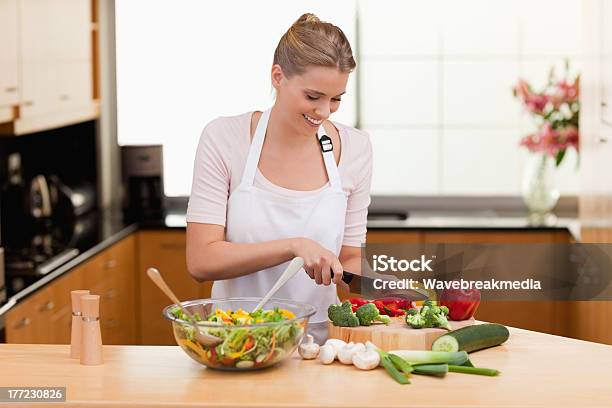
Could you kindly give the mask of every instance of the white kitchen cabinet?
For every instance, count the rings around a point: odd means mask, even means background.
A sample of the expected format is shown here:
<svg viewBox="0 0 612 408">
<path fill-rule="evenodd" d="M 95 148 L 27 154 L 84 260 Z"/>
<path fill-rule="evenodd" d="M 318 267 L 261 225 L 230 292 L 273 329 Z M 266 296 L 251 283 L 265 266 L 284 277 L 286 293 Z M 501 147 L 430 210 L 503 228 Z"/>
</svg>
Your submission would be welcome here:
<svg viewBox="0 0 612 408">
<path fill-rule="evenodd" d="M 18 88 L 17 99 L 14 103 L 19 106 L 19 116 L 10 123 L 0 126 L 0 134 L 24 134 L 63 126 L 96 118 L 99 111 L 97 103 L 93 98 L 94 82 L 92 20 L 92 2 L 88 0 L 14 0 L 17 18 L 16 25 L 17 37 L 11 42 L 16 49 Z"/>
<path fill-rule="evenodd" d="M 13 116 L 13 106 L 18 105 L 18 65 L 17 32 L 17 0 L 0 0 L 0 105 L 0 123 L 12 120 Z"/>
</svg>

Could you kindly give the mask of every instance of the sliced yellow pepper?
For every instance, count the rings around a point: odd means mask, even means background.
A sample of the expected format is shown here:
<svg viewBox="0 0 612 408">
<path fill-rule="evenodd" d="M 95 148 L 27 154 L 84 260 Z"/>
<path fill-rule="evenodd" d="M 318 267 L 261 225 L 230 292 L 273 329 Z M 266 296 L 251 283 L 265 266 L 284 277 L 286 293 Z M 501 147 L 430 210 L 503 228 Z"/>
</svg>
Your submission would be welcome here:
<svg viewBox="0 0 612 408">
<path fill-rule="evenodd" d="M 295 314 L 288 310 L 284 309 L 280 309 L 280 311 L 283 316 L 288 319 L 292 319 L 295 318 Z"/>
<path fill-rule="evenodd" d="M 201 359 L 206 360 L 207 358 L 206 352 L 200 345 L 193 342 L 187 339 L 179 339 L 178 344 L 186 347 L 190 349 L 196 353 Z"/>
</svg>

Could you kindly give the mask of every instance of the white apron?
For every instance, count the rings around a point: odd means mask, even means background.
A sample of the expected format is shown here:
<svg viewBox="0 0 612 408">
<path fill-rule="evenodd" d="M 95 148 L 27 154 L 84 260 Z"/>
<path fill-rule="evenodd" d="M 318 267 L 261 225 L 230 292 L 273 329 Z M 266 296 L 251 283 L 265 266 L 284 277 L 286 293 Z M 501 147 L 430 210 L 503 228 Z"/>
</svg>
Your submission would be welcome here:
<svg viewBox="0 0 612 408">
<path fill-rule="evenodd" d="M 241 183 L 229 197 L 227 211 L 226 238 L 228 242 L 245 243 L 255 243 L 288 238 L 305 237 L 315 241 L 338 256 L 340 252 L 343 240 L 347 201 L 347 196 L 342 189 L 341 182 L 332 150 L 322 152 L 329 181 L 329 185 L 315 194 L 302 197 L 288 197 L 274 192 L 266 191 L 254 186 L 254 178 L 257 170 L 271 110 L 267 109 L 261 116 L 251 144 Z M 277 292 L 273 297 L 304 302 L 316 306 L 317 312 L 310 320 L 308 331 L 318 343 L 324 342 L 327 337 L 327 309 L 330 304 L 339 302 L 334 283 L 328 286 L 318 285 L 302 269 Z M 213 282 L 212 294 L 213 298 L 238 297 L 263 297 L 287 267 L 288 262 L 241 277 Z M 330 138 L 325 136 L 323 125 L 318 130 L 319 141 L 323 136 L 328 143 Z"/>
</svg>

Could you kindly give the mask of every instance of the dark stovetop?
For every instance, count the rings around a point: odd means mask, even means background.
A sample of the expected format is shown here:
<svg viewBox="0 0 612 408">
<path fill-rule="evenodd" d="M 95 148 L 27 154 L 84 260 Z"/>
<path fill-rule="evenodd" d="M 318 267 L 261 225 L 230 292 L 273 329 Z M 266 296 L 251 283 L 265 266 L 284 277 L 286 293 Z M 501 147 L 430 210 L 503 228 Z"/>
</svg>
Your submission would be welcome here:
<svg viewBox="0 0 612 408">
<path fill-rule="evenodd" d="M 71 267 L 122 238 L 129 233 L 136 229 L 136 225 L 124 222 L 120 213 L 112 212 L 94 211 L 58 226 L 42 225 L 34 230 L 29 230 L 27 234 L 17 232 L 11 237 L 5 236 L 5 262 L 7 299 L 17 294 L 25 296 L 35 289 L 49 281 L 61 270 Z"/>
</svg>

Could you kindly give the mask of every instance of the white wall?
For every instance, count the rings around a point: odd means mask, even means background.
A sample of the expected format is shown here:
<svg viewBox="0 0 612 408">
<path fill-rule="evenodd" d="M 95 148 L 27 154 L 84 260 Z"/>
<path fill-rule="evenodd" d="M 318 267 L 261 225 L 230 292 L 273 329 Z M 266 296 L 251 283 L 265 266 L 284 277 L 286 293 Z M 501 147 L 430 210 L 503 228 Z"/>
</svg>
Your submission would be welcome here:
<svg viewBox="0 0 612 408">
<path fill-rule="evenodd" d="M 370 132 L 375 151 L 372 194 L 443 195 L 520 195 L 521 172 L 527 154 L 517 143 L 533 126 L 510 90 L 520 76 L 542 86 L 552 63 L 560 68 L 567 56 L 578 71 L 585 57 L 582 51 L 581 0 L 336 0 L 332 1 L 234 0 L 220 3 L 195 0 L 123 0 L 117 2 L 118 139 L 120 144 L 164 143 L 166 194 L 172 196 L 189 195 L 195 147 L 202 127 L 212 118 L 262 108 L 271 101 L 268 69 L 277 40 L 301 12 L 312 11 L 342 27 L 354 45 L 354 7 L 358 8 L 360 23 L 359 61 L 361 126 Z M 573 153 L 568 155 L 558 176 L 562 194 L 577 194 L 580 186 Z M 350 88 L 335 119 L 350 124 L 355 120 L 355 88 Z"/>
<path fill-rule="evenodd" d="M 186 196 L 190 194 L 193 164 L 198 140 L 204 126 L 216 117 L 234 115 L 249 111 L 267 109 L 273 102 L 270 72 L 274 51 L 282 35 L 300 15 L 306 12 L 314 12 L 323 20 L 332 22 L 342 28 L 350 42 L 354 42 L 355 30 L 355 2 L 351 0 L 291 0 L 257 0 L 206 1 L 198 0 L 122 0 L 116 2 L 117 72 L 117 120 L 119 144 L 163 144 L 165 193 L 169 196 Z M 350 125 L 355 124 L 356 93 L 354 89 L 354 81 L 350 79 L 345 98 L 334 118 Z"/>
<path fill-rule="evenodd" d="M 374 176 L 372 190 L 374 194 L 444 195 L 519 195 L 523 164 L 527 155 L 518 145 L 520 138 L 532 129 L 532 121 L 521 109 L 519 102 L 513 98 L 511 90 L 517 79 L 523 77 L 537 86 L 544 85 L 550 65 L 562 68 L 565 57 L 570 58 L 573 70 L 579 70 L 583 60 L 581 0 L 384 0 L 380 1 L 358 0 L 361 46 L 360 50 L 362 127 L 370 132 L 374 148 Z M 563 195 L 579 193 L 579 178 L 575 169 L 576 154 L 569 154 L 559 172 L 559 185 Z"/>
</svg>

